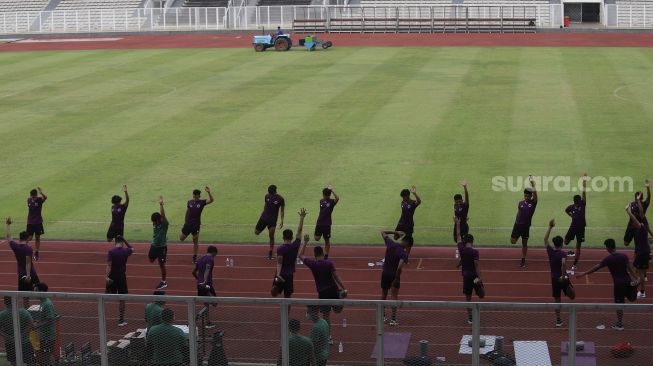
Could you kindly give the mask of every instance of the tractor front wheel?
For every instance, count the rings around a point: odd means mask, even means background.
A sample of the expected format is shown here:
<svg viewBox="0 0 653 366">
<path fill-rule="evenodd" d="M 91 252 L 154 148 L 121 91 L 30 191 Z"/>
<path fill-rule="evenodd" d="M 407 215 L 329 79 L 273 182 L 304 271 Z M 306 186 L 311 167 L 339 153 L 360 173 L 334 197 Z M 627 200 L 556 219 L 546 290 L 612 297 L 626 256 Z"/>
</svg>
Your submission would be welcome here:
<svg viewBox="0 0 653 366">
<path fill-rule="evenodd" d="M 288 39 L 286 38 L 277 38 L 277 39 L 274 43 L 275 50 L 278 51 L 288 51 L 290 48 L 290 43 Z"/>
<path fill-rule="evenodd" d="M 331 41 L 327 41 L 326 44 L 327 44 L 327 48 L 329 48 L 333 46 L 333 43 Z"/>
<path fill-rule="evenodd" d="M 328 42 L 325 42 L 321 44 L 321 46 L 324 50 L 325 49 L 329 48 Z"/>
<path fill-rule="evenodd" d="M 257 52 L 261 52 L 265 51 L 265 46 L 262 44 L 256 44 L 254 47 L 255 51 Z"/>
</svg>

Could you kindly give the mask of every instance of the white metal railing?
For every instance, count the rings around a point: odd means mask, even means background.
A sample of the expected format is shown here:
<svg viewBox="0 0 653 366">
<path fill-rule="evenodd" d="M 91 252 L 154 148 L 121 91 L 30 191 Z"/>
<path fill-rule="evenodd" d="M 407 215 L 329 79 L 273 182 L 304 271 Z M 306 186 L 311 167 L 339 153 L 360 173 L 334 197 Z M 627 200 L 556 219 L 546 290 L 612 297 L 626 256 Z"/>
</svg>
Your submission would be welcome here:
<svg viewBox="0 0 653 366">
<path fill-rule="evenodd" d="M 232 324 L 236 327 L 248 325 L 256 328 L 256 332 L 269 335 L 264 341 L 273 344 L 272 349 L 261 349 L 251 346 L 231 354 L 231 361 L 243 362 L 254 353 L 272 354 L 274 360 L 279 351 L 278 344 L 282 342 L 281 353 L 282 365 L 288 366 L 288 332 L 289 308 L 299 309 L 303 316 L 304 306 L 329 305 L 345 306 L 342 312 L 343 327 L 347 326 L 345 314 L 349 313 L 352 338 L 355 329 L 358 343 L 372 345 L 376 344 L 376 366 L 384 366 L 384 309 L 397 308 L 400 320 L 410 318 L 421 325 L 417 328 L 434 327 L 433 333 L 421 333 L 436 343 L 453 331 L 455 337 L 471 333 L 472 344 L 471 350 L 465 358 L 467 364 L 480 365 L 480 343 L 481 331 L 488 331 L 492 334 L 514 336 L 510 333 L 532 329 L 528 339 L 543 339 L 553 343 L 568 340 L 570 344 L 576 344 L 579 329 L 584 328 L 583 339 L 587 341 L 595 321 L 611 321 L 616 312 L 626 311 L 629 326 L 636 330 L 637 338 L 645 343 L 653 334 L 650 323 L 653 318 L 653 304 L 583 304 L 467 302 L 293 299 L 253 298 L 225 298 L 184 296 L 116 295 L 80 293 L 51 293 L 0 291 L 0 297 L 10 298 L 10 303 L 4 307 L 12 314 L 17 365 L 21 366 L 22 356 L 21 332 L 23 327 L 29 330 L 29 325 L 22 322 L 18 311 L 25 296 L 32 298 L 51 298 L 59 315 L 61 343 L 76 342 L 90 342 L 92 346 L 99 349 L 102 366 L 108 366 L 107 329 L 107 318 L 119 301 L 126 301 L 133 313 L 135 307 L 140 304 L 137 312 L 140 316 L 147 302 L 165 302 L 165 307 L 173 309 L 177 312 L 176 320 L 185 324 L 190 329 L 200 329 L 198 309 L 206 304 L 215 304 L 220 306 L 219 318 L 223 325 Z M 554 311 L 560 311 L 568 318 L 566 334 L 554 331 L 547 333 L 537 323 L 537 319 L 550 319 Z M 190 365 L 197 366 L 198 344 L 204 341 L 204 335 L 191 331 L 188 335 L 190 354 Z M 360 364 L 370 358 L 367 349 L 362 353 L 346 355 L 338 361 L 344 364 Z M 471 327 L 455 327 L 455 315 L 466 312 L 471 315 Z M 451 344 L 444 350 L 445 343 L 439 343 L 439 352 L 450 352 L 449 357 L 458 356 L 460 343 Z M 614 339 L 597 336 L 594 340 L 597 348 L 613 347 Z M 653 347 L 641 346 L 638 351 L 641 357 L 650 358 L 653 353 Z M 575 365 L 576 347 L 568 347 L 568 365 Z M 138 316 L 132 314 L 130 318 L 133 327 L 144 327 L 144 319 L 137 320 Z M 530 319 L 514 327 L 514 319 L 521 316 Z M 446 332 L 436 326 L 442 319 L 446 320 Z M 247 343 L 250 339 L 236 339 L 241 343 Z M 598 364 L 608 364 L 604 358 Z M 269 329 L 275 322 L 277 329 Z M 247 338 L 256 337 L 253 332 Z"/>
<path fill-rule="evenodd" d="M 502 13 L 506 14 L 527 8 L 533 9 L 537 27 L 557 27 L 561 25 L 564 12 L 561 4 L 527 7 L 498 2 L 496 6 L 337 6 L 245 6 L 244 0 L 231 1 L 232 7 L 206 8 L 160 8 L 63 10 L 32 12 L 0 12 L 0 34 L 129 32 L 166 31 L 244 30 L 281 27 L 289 30 L 293 25 L 293 21 L 309 19 L 324 20 L 330 17 L 341 17 L 346 16 L 385 17 L 388 13 L 398 16 L 423 17 L 427 16 L 438 17 L 446 16 L 446 9 L 461 8 L 476 9 L 478 17 L 491 17 L 496 16 L 497 9 L 503 8 Z M 628 4 L 606 4 L 602 7 L 603 13 L 602 19 L 605 26 L 619 28 L 653 28 L 653 5 L 643 2 Z"/>
</svg>

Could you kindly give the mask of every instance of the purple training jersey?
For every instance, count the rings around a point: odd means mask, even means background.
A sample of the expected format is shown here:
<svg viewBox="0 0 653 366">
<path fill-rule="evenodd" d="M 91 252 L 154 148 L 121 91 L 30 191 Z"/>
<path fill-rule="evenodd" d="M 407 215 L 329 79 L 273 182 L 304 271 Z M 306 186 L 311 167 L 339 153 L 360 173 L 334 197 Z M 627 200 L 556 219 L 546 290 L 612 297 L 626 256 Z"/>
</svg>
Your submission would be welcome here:
<svg viewBox="0 0 653 366">
<path fill-rule="evenodd" d="M 533 216 L 537 205 L 537 201 L 529 200 L 521 200 L 518 205 L 518 213 L 516 219 L 516 224 L 530 226 L 531 222 Z"/>
<path fill-rule="evenodd" d="M 388 235 L 384 239 L 386 248 L 385 256 L 382 273 L 389 275 L 395 275 L 401 261 L 405 261 L 408 257 L 405 248 L 401 244 L 394 242 Z"/>
<path fill-rule="evenodd" d="M 124 247 L 115 247 L 108 251 L 107 257 L 107 261 L 111 263 L 111 274 L 115 275 L 118 274 L 126 274 L 126 267 L 129 256 L 133 253 L 133 249 Z"/>
<path fill-rule="evenodd" d="M 117 228 L 124 228 L 124 220 L 125 216 L 128 206 L 127 206 L 123 204 L 118 204 L 120 205 L 112 205 L 111 209 L 112 219 L 110 226 Z"/>
<path fill-rule="evenodd" d="M 14 253 L 17 263 L 17 273 L 20 278 L 26 275 L 26 262 L 27 258 L 31 258 L 33 254 L 33 250 L 28 244 L 22 243 L 18 243 L 14 241 L 10 241 L 9 244 L 11 248 Z M 30 272 L 30 277 L 37 277 L 37 273 L 35 269 L 34 263 L 32 264 Z"/>
<path fill-rule="evenodd" d="M 639 207 L 636 201 L 634 201 L 630 203 L 630 209 L 634 216 L 638 218 L 638 220 L 642 221 L 641 216 L 639 212 Z M 645 215 L 649 206 L 649 202 L 644 201 L 642 202 L 642 206 L 644 213 Z M 628 227 L 631 228 L 635 229 L 633 222 L 629 219 Z M 648 225 L 648 222 L 646 218 L 643 221 L 644 224 Z"/>
<path fill-rule="evenodd" d="M 475 262 L 479 260 L 479 254 L 478 250 L 472 247 L 467 247 L 463 242 L 459 242 L 457 245 L 460 256 L 461 268 L 462 273 L 463 277 L 476 277 L 478 276 L 476 271 Z"/>
<path fill-rule="evenodd" d="M 208 272 L 208 276 L 205 285 L 213 286 L 213 275 L 214 261 L 214 257 L 210 255 L 205 255 L 197 261 L 195 268 L 197 272 L 197 284 L 204 283 L 204 277 L 207 270 Z"/>
<path fill-rule="evenodd" d="M 334 263 L 332 261 L 324 259 L 315 260 L 308 258 L 304 258 L 304 264 L 310 269 L 313 274 L 316 286 L 317 291 L 320 292 L 336 287 L 337 289 L 337 285 L 333 277 L 333 273 L 336 271 Z"/>
<path fill-rule="evenodd" d="M 599 264 L 599 268 L 608 267 L 612 277 L 615 285 L 620 285 L 629 284 L 631 280 L 628 273 L 629 261 L 628 257 L 624 254 L 616 252 L 614 252 L 604 258 Z"/>
<path fill-rule="evenodd" d="M 468 218 L 469 204 L 465 203 L 461 204 L 454 204 L 454 213 L 455 217 L 459 219 L 461 224 L 462 224 L 466 223 Z"/>
<path fill-rule="evenodd" d="M 266 194 L 265 197 L 265 204 L 264 209 L 260 217 L 260 219 L 266 222 L 270 222 L 276 223 L 280 207 L 284 207 L 285 203 L 284 199 L 281 195 L 275 194 L 276 195 Z"/>
<path fill-rule="evenodd" d="M 575 228 L 584 228 L 586 225 L 585 213 L 586 211 L 586 201 L 581 201 L 579 205 L 573 204 L 568 206 L 565 210 L 571 217 L 572 221 L 570 227 Z"/>
<path fill-rule="evenodd" d="M 647 254 L 651 252 L 650 245 L 648 241 L 648 233 L 645 225 L 641 225 L 640 229 L 635 229 L 636 231 L 634 236 L 635 250 L 635 254 Z"/>
<path fill-rule="evenodd" d="M 27 224 L 43 224 L 42 214 L 41 216 L 42 207 L 44 203 L 44 199 L 42 197 L 38 197 L 33 201 L 31 197 L 27 199 L 28 211 Z"/>
<path fill-rule="evenodd" d="M 413 219 L 414 213 L 416 209 L 419 204 L 416 200 L 409 200 L 407 201 L 402 201 L 401 206 L 402 213 L 398 223 L 398 227 L 410 228 L 412 229 L 414 225 L 414 221 Z"/>
<path fill-rule="evenodd" d="M 320 210 L 316 225 L 321 225 L 328 226 L 332 225 L 332 213 L 337 202 L 335 199 L 320 199 Z"/>
<path fill-rule="evenodd" d="M 290 244 L 285 244 L 278 246 L 277 251 L 277 256 L 281 256 L 283 257 L 281 269 L 280 274 L 282 277 L 289 274 L 293 274 L 295 271 L 295 265 L 298 252 L 300 247 L 301 241 L 298 237 L 295 241 Z"/>
<path fill-rule="evenodd" d="M 207 200 L 197 200 L 199 201 L 192 200 L 187 201 L 187 210 L 185 218 L 185 224 L 188 225 L 197 225 L 197 226 L 201 225 L 201 214 L 203 210 L 207 203 Z"/>
<path fill-rule="evenodd" d="M 557 250 L 550 246 L 546 246 L 550 266 L 551 278 L 556 279 L 560 278 L 562 275 L 562 261 L 567 258 L 567 253 L 561 250 Z"/>
</svg>

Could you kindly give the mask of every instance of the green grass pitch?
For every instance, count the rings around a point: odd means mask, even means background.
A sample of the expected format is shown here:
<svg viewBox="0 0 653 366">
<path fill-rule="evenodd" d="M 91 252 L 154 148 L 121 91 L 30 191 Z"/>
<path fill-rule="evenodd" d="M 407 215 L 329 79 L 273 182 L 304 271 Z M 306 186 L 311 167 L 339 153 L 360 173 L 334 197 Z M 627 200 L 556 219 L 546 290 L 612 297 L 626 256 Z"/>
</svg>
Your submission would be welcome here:
<svg viewBox="0 0 653 366">
<path fill-rule="evenodd" d="M 44 209 L 46 239 L 103 239 L 110 219 L 109 198 L 128 183 L 132 199 L 127 216 L 126 238 L 147 240 L 151 234 L 149 215 L 158 208 L 156 198 L 163 193 L 171 223 L 170 238 L 176 240 L 192 189 L 208 184 L 215 190 L 217 202 L 203 210 L 203 242 L 266 242 L 268 237 L 253 235 L 267 185 L 275 183 L 286 200 L 286 226 L 296 229 L 298 207 L 308 208 L 308 230 L 312 232 L 322 188 L 330 181 L 343 199 L 334 212 L 333 243 L 379 243 L 380 228 L 394 228 L 400 213 L 400 190 L 415 183 L 424 202 L 415 214 L 417 244 L 452 244 L 452 197 L 464 176 L 468 179 L 471 195 L 470 224 L 479 244 L 508 245 L 520 192 L 494 192 L 491 177 L 536 175 L 577 177 L 585 171 L 594 176 L 633 176 L 636 189 L 642 189 L 644 179 L 650 176 L 650 130 L 653 119 L 653 48 L 334 48 L 323 52 L 256 53 L 250 49 L 198 49 L 1 53 L 0 58 L 0 157 L 3 181 L 0 185 L 0 215 L 18 219 L 14 232 L 24 226 L 28 190 L 40 185 L 50 197 Z M 632 199 L 633 192 L 589 193 L 587 240 L 595 246 L 608 236 L 621 239 L 627 219 L 623 207 Z M 564 234 L 570 221 L 564 212 L 574 193 L 542 191 L 531 234 L 533 244 L 539 245 L 548 219 L 557 218 L 556 234 Z"/>
</svg>

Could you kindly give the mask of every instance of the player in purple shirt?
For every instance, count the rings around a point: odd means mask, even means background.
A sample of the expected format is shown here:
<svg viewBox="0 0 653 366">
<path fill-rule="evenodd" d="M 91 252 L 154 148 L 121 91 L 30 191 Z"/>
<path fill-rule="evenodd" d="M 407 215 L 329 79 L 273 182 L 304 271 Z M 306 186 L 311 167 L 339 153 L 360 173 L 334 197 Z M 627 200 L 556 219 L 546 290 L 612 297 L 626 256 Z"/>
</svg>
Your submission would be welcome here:
<svg viewBox="0 0 653 366">
<path fill-rule="evenodd" d="M 308 258 L 304 256 L 306 247 L 309 240 L 309 235 L 304 235 L 304 241 L 299 254 L 299 257 L 302 261 L 311 271 L 314 278 L 319 299 L 340 299 L 346 297 L 347 293 L 345 286 L 337 272 L 334 263 L 326 258 L 323 248 L 320 246 L 314 246 L 314 253 L 315 259 Z M 320 310 L 326 322 L 330 325 L 330 312 L 332 308 L 335 313 L 341 313 L 344 306 L 321 306 Z"/>
<path fill-rule="evenodd" d="M 271 294 L 274 298 L 283 292 L 285 298 L 290 298 L 294 290 L 293 278 L 298 252 L 300 248 L 304 221 L 307 211 L 302 207 L 298 213 L 300 219 L 295 239 L 293 242 L 293 232 L 289 229 L 283 230 L 283 236 L 284 244 L 277 247 L 277 263 L 275 276 L 273 280 L 273 285 L 271 290 Z"/>
<path fill-rule="evenodd" d="M 640 222 L 644 223 L 648 232 L 653 236 L 653 233 L 650 228 L 647 220 L 645 216 L 647 210 L 650 204 L 651 198 L 651 194 L 650 181 L 645 179 L 645 185 L 647 192 L 647 196 L 646 200 L 643 200 L 643 193 L 639 191 L 635 193 L 635 200 L 630 203 L 631 211 Z M 632 220 L 629 220 L 626 231 L 624 235 L 624 245 L 629 246 L 631 242 L 634 238 L 637 231 L 634 224 Z M 638 206 L 638 201 L 641 201 L 641 210 L 639 204 Z"/>
<path fill-rule="evenodd" d="M 124 236 L 124 221 L 126 212 L 128 208 L 129 202 L 129 196 L 127 186 L 123 184 L 123 191 L 125 195 L 125 202 L 121 205 L 122 198 L 118 195 L 114 195 L 111 199 L 112 206 L 111 207 L 111 211 L 112 219 L 109 228 L 107 232 L 107 241 L 109 242 L 113 241 L 116 237 L 120 236 Z"/>
<path fill-rule="evenodd" d="M 480 258 L 478 250 L 473 247 L 474 237 L 470 234 L 461 235 L 460 227 L 461 223 L 459 217 L 454 218 L 457 237 L 457 248 L 460 255 L 460 261 L 463 280 L 463 293 L 467 302 L 471 302 L 473 291 L 481 299 L 485 297 L 485 289 L 481 279 L 480 266 L 479 262 Z M 472 325 L 472 308 L 467 309 L 468 315 L 468 324 Z"/>
<path fill-rule="evenodd" d="M 586 213 L 586 187 L 588 176 L 585 172 L 582 178 L 582 183 L 583 189 L 581 195 L 575 195 L 573 198 L 574 204 L 567 207 L 565 211 L 571 218 L 571 223 L 564 239 L 564 245 L 568 245 L 572 240 L 576 239 L 576 250 L 574 254 L 575 258 L 571 270 L 575 271 L 581 255 L 581 245 L 585 240 L 585 233 L 586 221 L 585 217 Z"/>
<path fill-rule="evenodd" d="M 19 237 L 19 242 L 12 241 L 11 228 L 12 221 L 11 218 L 7 218 L 5 222 L 5 237 L 7 242 L 14 253 L 16 259 L 17 265 L 18 291 L 33 291 L 34 287 L 38 285 L 39 279 L 36 270 L 32 261 L 32 249 L 27 242 L 28 235 L 26 231 L 20 232 Z M 29 308 L 29 298 L 24 298 L 24 304 L 25 308 Z"/>
<path fill-rule="evenodd" d="M 416 187 L 412 186 L 410 190 L 406 189 L 403 189 L 400 194 L 402 198 L 401 208 L 402 212 L 395 231 L 405 233 L 405 239 L 408 244 L 406 248 L 407 255 L 406 262 L 407 264 L 414 241 L 413 237 L 414 227 L 414 221 L 413 217 L 416 209 L 422 202 L 416 191 Z M 415 196 L 415 200 L 411 200 L 410 197 L 411 193 Z"/>
<path fill-rule="evenodd" d="M 128 288 L 126 274 L 126 269 L 128 258 L 133 254 L 133 247 L 121 236 L 119 235 L 115 237 L 115 247 L 108 251 L 107 258 L 106 275 L 105 279 L 106 283 L 106 293 L 111 294 L 128 294 Z M 125 320 L 125 300 L 119 300 L 119 315 L 118 326 L 122 327 L 128 324 Z"/>
<path fill-rule="evenodd" d="M 197 296 L 205 297 L 216 296 L 216 293 L 213 284 L 213 278 L 214 260 L 218 253 L 217 247 L 213 246 L 209 246 L 207 249 L 207 254 L 198 260 L 192 273 L 197 283 Z M 201 317 L 208 320 L 205 325 L 205 328 L 209 329 L 216 326 L 210 321 L 209 312 L 209 303 L 205 303 L 204 308 L 200 311 Z M 215 302 L 213 306 L 218 305 Z"/>
<path fill-rule="evenodd" d="M 35 245 L 34 258 L 37 262 L 40 258 L 40 238 L 44 233 L 42 213 L 42 208 L 44 203 L 48 197 L 43 192 L 41 188 L 37 186 L 37 189 L 32 189 L 30 192 L 30 196 L 27 200 L 28 209 L 27 226 L 26 231 L 28 234 L 28 243 L 34 235 L 35 238 Z"/>
<path fill-rule="evenodd" d="M 268 188 L 268 192 L 264 199 L 264 206 L 263 211 L 255 227 L 255 234 L 258 235 L 267 227 L 269 234 L 269 246 L 268 259 L 272 261 L 275 241 L 274 237 L 276 228 L 276 223 L 280 211 L 281 220 L 279 225 L 279 229 L 283 228 L 285 202 L 283 197 L 277 193 L 277 187 L 271 184 Z"/>
<path fill-rule="evenodd" d="M 614 302 L 618 304 L 624 304 L 627 297 L 630 302 L 637 300 L 636 292 L 636 288 L 638 280 L 638 275 L 629 261 L 628 256 L 622 253 L 616 252 L 616 244 L 614 239 L 606 239 L 604 244 L 609 254 L 598 264 L 586 272 L 578 273 L 575 277 L 580 278 L 593 273 L 602 268 L 607 266 L 613 279 L 614 286 L 613 290 Z M 612 328 L 616 330 L 623 330 L 623 310 L 617 310 L 617 322 Z M 630 274 L 634 280 L 631 280 Z"/>
<path fill-rule="evenodd" d="M 328 259 L 330 248 L 332 218 L 331 216 L 334 209 L 340 198 L 333 188 L 331 184 L 322 190 L 323 197 L 320 201 L 320 209 L 318 218 L 316 224 L 314 235 L 315 240 L 318 241 L 323 237 L 325 242 L 325 259 Z M 331 194 L 335 197 L 331 200 Z"/>
<path fill-rule="evenodd" d="M 635 246 L 635 257 L 633 264 L 637 271 L 639 277 L 638 298 L 645 298 L 645 281 L 651 258 L 651 250 L 648 238 L 647 228 L 643 221 L 646 220 L 646 216 L 641 216 L 642 220 L 641 222 L 633 213 L 630 204 L 625 208 L 636 231 L 634 236 Z M 639 200 L 637 201 L 639 212 L 643 212 L 642 202 Z"/>
<path fill-rule="evenodd" d="M 520 265 L 523 269 L 526 265 L 526 260 L 528 249 L 528 238 L 529 240 L 531 222 L 538 202 L 538 196 L 535 184 L 535 180 L 533 176 L 529 176 L 531 187 L 524 190 L 524 199 L 518 203 L 518 210 L 515 223 L 511 235 L 511 243 L 516 244 L 519 238 L 522 237 L 522 256 Z"/>
<path fill-rule="evenodd" d="M 201 191 L 198 189 L 194 189 L 192 199 L 187 202 L 186 207 L 185 222 L 180 235 L 180 241 L 184 242 L 188 235 L 192 235 L 193 241 L 193 255 L 192 262 L 196 264 L 199 246 L 199 235 L 201 223 L 201 215 L 205 206 L 211 204 L 214 200 L 212 193 L 209 187 L 205 185 L 205 190 L 210 198 L 207 200 L 200 199 Z"/>
<path fill-rule="evenodd" d="M 409 245 L 406 233 L 399 231 L 382 231 L 381 235 L 385 243 L 386 248 L 381 279 L 381 288 L 382 290 L 381 299 L 386 301 L 390 289 L 391 299 L 397 301 L 400 287 L 400 278 L 402 270 L 406 263 L 408 256 L 406 249 Z M 397 316 L 397 308 L 392 306 L 392 313 L 389 326 L 398 326 Z M 394 240 L 389 236 L 393 234 Z M 384 321 L 386 319 L 384 314 Z"/>
<path fill-rule="evenodd" d="M 552 247 L 549 241 L 550 234 L 556 222 L 552 219 L 550 222 L 544 238 L 544 242 L 548 257 L 550 266 L 551 281 L 552 289 L 552 295 L 556 303 L 561 303 L 561 294 L 562 292 L 572 300 L 575 299 L 575 290 L 569 279 L 566 269 L 566 262 L 567 254 L 562 250 L 564 239 L 560 236 L 556 236 L 552 239 L 554 246 Z M 555 309 L 556 319 L 555 327 L 561 327 L 563 324 L 559 309 Z"/>
<path fill-rule="evenodd" d="M 469 233 L 468 217 L 469 207 L 469 195 L 468 191 L 467 180 L 464 178 L 461 184 L 464 190 L 464 200 L 462 194 L 454 194 L 454 204 L 453 208 L 454 212 L 454 216 L 460 221 L 460 236 L 463 236 Z M 455 243 L 458 243 L 458 236 L 456 224 L 454 224 L 453 233 L 453 239 Z"/>
</svg>

